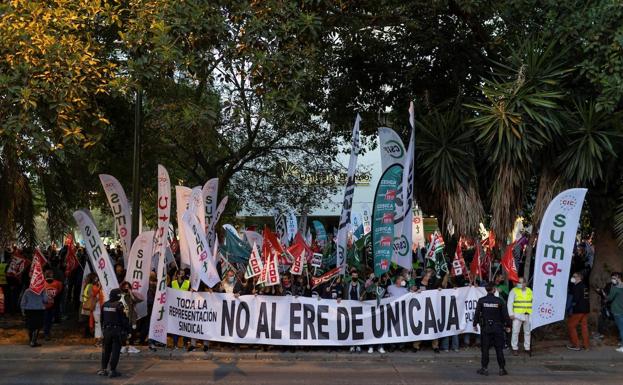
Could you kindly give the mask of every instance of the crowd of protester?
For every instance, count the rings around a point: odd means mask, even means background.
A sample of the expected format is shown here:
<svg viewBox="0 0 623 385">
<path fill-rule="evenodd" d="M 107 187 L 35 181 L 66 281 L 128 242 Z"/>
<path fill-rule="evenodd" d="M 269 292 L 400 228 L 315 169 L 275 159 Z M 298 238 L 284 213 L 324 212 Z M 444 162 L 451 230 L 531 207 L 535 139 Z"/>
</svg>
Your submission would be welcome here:
<svg viewBox="0 0 623 385">
<path fill-rule="evenodd" d="M 200 284 L 199 291 L 230 293 L 234 295 L 302 296 L 338 300 L 373 300 L 382 297 L 398 297 L 409 292 L 446 289 L 474 285 L 484 287 L 491 276 L 496 288 L 496 294 L 506 302 L 514 285 L 507 280 L 500 264 L 500 258 L 494 254 L 476 277 L 467 268 L 464 275 L 454 276 L 449 274 L 451 258 L 447 258 L 448 269 L 439 270 L 438 266 L 429 266 L 423 256 L 427 249 L 416 249 L 413 254 L 414 266 L 411 270 L 392 265 L 388 273 L 376 278 L 366 261 L 368 257 L 364 254 L 364 263 L 350 268 L 344 276 L 339 276 L 315 287 L 311 283 L 311 271 L 297 276 L 283 271 L 280 284 L 263 287 L 257 284 L 257 278 L 246 279 L 243 268 L 236 270 L 230 265 L 217 264 L 222 281 L 212 289 Z M 49 340 L 53 334 L 54 325 L 78 315 L 83 337 L 94 338 L 96 345 L 100 345 L 102 338 L 100 315 L 104 299 L 103 290 L 95 273 L 84 275 L 84 268 L 88 262 L 84 248 L 77 244 L 78 267 L 70 271 L 65 268 L 66 245 L 59 249 L 53 244 L 42 252 L 45 258 L 44 273 L 46 282 L 44 291 L 40 296 L 28 290 L 32 250 L 23 250 L 16 247 L 5 250 L 0 261 L 0 282 L 4 297 L 4 313 L 25 314 L 30 346 L 40 346 L 38 338 L 41 331 L 45 340 Z M 590 347 L 588 331 L 589 295 L 589 280 L 595 253 L 591 240 L 587 238 L 578 243 L 573 259 L 571 283 L 569 287 L 567 324 L 571 343 L 568 347 L 574 350 Z M 160 344 L 148 340 L 150 316 L 156 291 L 157 279 L 153 270 L 150 276 L 147 297 L 143 298 L 132 290 L 126 281 L 122 249 L 108 248 L 121 290 L 121 296 L 131 328 L 122 340 L 122 352 L 133 353 L 141 352 L 136 346 L 147 346 L 155 350 Z M 601 310 L 595 338 L 603 338 L 612 323 L 616 324 L 623 342 L 623 285 L 620 273 L 612 273 L 611 280 L 604 288 L 595 288 L 601 299 Z M 398 344 L 348 347 L 350 352 L 417 351 L 429 345 L 435 353 L 455 351 L 479 345 L 479 335 L 467 333 L 430 341 L 417 341 L 411 344 Z M 190 269 L 180 267 L 179 255 L 175 255 L 175 261 L 168 265 L 167 286 L 177 290 L 190 291 Z M 185 338 L 172 335 L 170 348 L 192 351 L 202 345 L 203 350 L 209 350 L 208 342 Z M 523 246 L 515 251 L 516 264 L 521 276 L 525 265 Z M 139 319 L 134 307 L 142 301 L 147 301 L 148 315 Z M 475 251 L 467 245 L 464 253 L 466 265 L 470 265 Z M 576 328 L 581 325 L 582 343 L 578 337 Z M 517 349 L 517 336 L 513 336 L 513 350 Z M 521 280 L 519 287 L 529 285 Z M 507 345 L 511 345 L 510 334 Z"/>
</svg>

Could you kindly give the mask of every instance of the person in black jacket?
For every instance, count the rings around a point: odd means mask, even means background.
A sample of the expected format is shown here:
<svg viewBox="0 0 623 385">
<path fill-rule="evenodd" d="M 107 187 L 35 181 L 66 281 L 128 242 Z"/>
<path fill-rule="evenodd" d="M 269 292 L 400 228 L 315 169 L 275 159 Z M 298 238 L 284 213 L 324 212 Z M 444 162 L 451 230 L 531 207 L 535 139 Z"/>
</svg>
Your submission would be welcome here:
<svg viewBox="0 0 623 385">
<path fill-rule="evenodd" d="M 590 312 L 589 292 L 588 288 L 583 281 L 583 274 L 580 272 L 575 272 L 570 280 L 571 284 L 570 290 L 572 306 L 572 314 L 568 317 L 567 322 L 568 330 L 571 344 L 566 346 L 568 349 L 578 351 L 582 349 L 580 346 L 577 331 L 577 325 L 580 324 L 581 326 L 583 342 L 583 348 L 589 350 L 588 320 L 588 316 Z"/>
<path fill-rule="evenodd" d="M 103 333 L 103 339 L 101 367 L 97 374 L 102 376 L 109 375 L 109 377 L 117 377 L 121 375 L 116 370 L 121 348 L 122 335 L 129 333 L 131 329 L 129 321 L 124 311 L 124 306 L 121 301 L 121 290 L 117 288 L 110 291 L 110 299 L 103 304 L 101 312 L 101 322 Z M 110 363 L 110 374 L 107 370 Z"/>
<path fill-rule="evenodd" d="M 478 300 L 473 322 L 473 326 L 480 325 L 481 337 L 481 368 L 476 373 L 483 375 L 488 375 L 489 351 L 491 343 L 493 343 L 499 368 L 499 375 L 506 375 L 508 374 L 505 368 L 505 360 L 503 352 L 505 337 L 504 331 L 509 332 L 511 323 L 506 304 L 498 297 L 494 295 L 496 288 L 493 283 L 489 283 L 486 287 L 487 295 Z"/>
</svg>

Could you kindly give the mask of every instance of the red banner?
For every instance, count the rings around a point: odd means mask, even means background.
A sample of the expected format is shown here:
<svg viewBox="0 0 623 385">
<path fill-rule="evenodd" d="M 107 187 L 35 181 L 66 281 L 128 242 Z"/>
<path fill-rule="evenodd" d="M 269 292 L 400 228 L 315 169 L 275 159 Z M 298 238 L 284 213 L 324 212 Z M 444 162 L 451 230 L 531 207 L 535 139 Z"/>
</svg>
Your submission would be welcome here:
<svg viewBox="0 0 623 385">
<path fill-rule="evenodd" d="M 45 286 L 45 279 L 43 274 L 42 265 L 44 259 L 39 250 L 35 249 L 33 261 L 33 267 L 31 279 L 29 288 L 35 293 L 39 295 L 44 290 Z"/>
</svg>

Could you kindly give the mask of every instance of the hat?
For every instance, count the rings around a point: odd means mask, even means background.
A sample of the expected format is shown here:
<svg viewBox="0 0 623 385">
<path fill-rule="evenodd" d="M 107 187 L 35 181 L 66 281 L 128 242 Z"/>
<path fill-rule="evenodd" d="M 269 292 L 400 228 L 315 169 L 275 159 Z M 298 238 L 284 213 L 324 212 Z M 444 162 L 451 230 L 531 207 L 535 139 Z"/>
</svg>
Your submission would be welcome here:
<svg viewBox="0 0 623 385">
<path fill-rule="evenodd" d="M 118 288 L 114 288 L 116 289 L 112 289 L 110 293 L 110 300 L 113 301 L 118 301 L 121 297 L 121 290 Z"/>
</svg>

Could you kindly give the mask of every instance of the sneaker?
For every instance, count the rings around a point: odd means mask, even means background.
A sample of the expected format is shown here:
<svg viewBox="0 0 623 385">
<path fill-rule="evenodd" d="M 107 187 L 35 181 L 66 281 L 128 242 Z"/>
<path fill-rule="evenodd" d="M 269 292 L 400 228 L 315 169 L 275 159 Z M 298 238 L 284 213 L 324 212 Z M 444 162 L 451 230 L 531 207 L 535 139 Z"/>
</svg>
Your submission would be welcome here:
<svg viewBox="0 0 623 385">
<path fill-rule="evenodd" d="M 576 351 L 580 351 L 581 349 L 581 348 L 576 346 L 570 345 L 566 345 L 566 348 L 570 350 Z"/>
<path fill-rule="evenodd" d="M 109 378 L 112 378 L 121 376 L 121 374 L 115 370 L 111 370 L 109 374 Z"/>
<path fill-rule="evenodd" d="M 127 350 L 129 354 L 130 353 L 133 354 L 140 353 L 141 351 L 135 347 L 133 346 L 129 346 Z"/>
<path fill-rule="evenodd" d="M 374 353 L 374 351 L 373 347 L 369 347 L 368 349 L 368 353 L 370 354 Z"/>
<path fill-rule="evenodd" d="M 499 375 L 502 376 L 508 375 L 508 372 L 504 369 L 506 368 L 501 368 L 499 371 Z"/>
<path fill-rule="evenodd" d="M 514 356 L 518 356 L 519 354 L 518 350 L 513 349 L 512 354 Z"/>
<path fill-rule="evenodd" d="M 353 346 L 354 347 L 350 347 L 349 351 L 350 353 L 354 353 L 355 351 L 355 347 Z"/>
<path fill-rule="evenodd" d="M 486 368 L 482 368 L 478 370 L 477 373 L 481 375 L 488 376 L 488 370 Z"/>
<path fill-rule="evenodd" d="M 454 350 L 452 351 L 457 353 L 461 350 L 457 349 L 453 349 Z"/>
<path fill-rule="evenodd" d="M 355 348 L 357 353 L 361 353 L 361 347 L 358 346 Z"/>
<path fill-rule="evenodd" d="M 203 347 L 203 351 L 206 352 L 207 352 L 209 348 L 207 344 L 204 344 Z"/>
<path fill-rule="evenodd" d="M 120 353 L 123 354 L 128 352 L 128 348 L 127 346 L 123 346 L 121 349 Z"/>
<path fill-rule="evenodd" d="M 383 354 L 387 353 L 386 352 L 383 347 L 379 347 L 378 350 L 379 353 Z"/>
<path fill-rule="evenodd" d="M 188 352 L 191 352 L 195 350 L 196 348 L 196 347 L 191 345 L 191 347 L 190 345 L 187 349 Z"/>
<path fill-rule="evenodd" d="M 614 350 L 621 353 L 623 353 L 623 347 L 620 347 L 616 349 Z"/>
<path fill-rule="evenodd" d="M 439 354 L 440 352 L 439 348 L 434 348 L 434 353 Z"/>
<path fill-rule="evenodd" d="M 531 357 L 532 357 L 532 355 L 531 350 L 527 350 L 525 351 L 528 356 Z"/>
<path fill-rule="evenodd" d="M 149 350 L 153 352 L 156 352 L 157 350 L 157 348 L 153 345 L 150 344 L 149 346 Z"/>
<path fill-rule="evenodd" d="M 449 353 L 449 349 L 442 349 L 441 352 L 445 353 Z"/>
<path fill-rule="evenodd" d="M 108 376 L 108 371 L 105 369 L 101 369 L 97 371 L 97 375 L 102 376 Z"/>
</svg>

